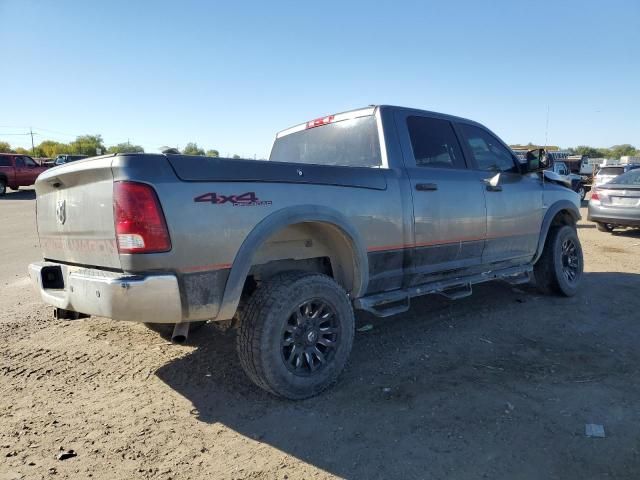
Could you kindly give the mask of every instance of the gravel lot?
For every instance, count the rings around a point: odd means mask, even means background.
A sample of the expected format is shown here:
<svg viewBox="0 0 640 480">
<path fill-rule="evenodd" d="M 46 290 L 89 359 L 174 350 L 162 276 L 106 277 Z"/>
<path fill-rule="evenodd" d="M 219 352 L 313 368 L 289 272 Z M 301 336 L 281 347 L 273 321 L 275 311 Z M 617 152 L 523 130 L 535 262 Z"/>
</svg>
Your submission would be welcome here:
<svg viewBox="0 0 640 480">
<path fill-rule="evenodd" d="M 586 271 L 582 293 L 571 299 L 541 296 L 530 286 L 516 288 L 500 283 L 477 286 L 474 296 L 455 302 L 434 296 L 416 300 L 409 314 L 382 320 L 359 314 L 358 325 L 373 324 L 373 330 L 357 333 L 351 363 L 337 386 L 319 397 L 301 402 L 279 401 L 253 386 L 241 371 L 233 345 L 234 333 L 209 325 L 191 337 L 188 346 L 174 346 L 144 326 L 94 318 L 72 322 L 53 320 L 50 308 L 42 305 L 26 278 L 26 265 L 39 258 L 32 191 L 9 192 L 0 202 L 0 286 L 0 470 L 0 479 L 79 478 L 108 479 L 296 479 L 301 478 L 402 479 L 479 478 L 529 479 L 640 478 L 640 232 L 601 233 L 584 221 L 578 227 L 585 254 Z M 585 423 L 604 424 L 606 438 L 586 438 Z M 62 461 L 55 459 L 60 448 L 74 450 L 78 456 Z"/>
</svg>

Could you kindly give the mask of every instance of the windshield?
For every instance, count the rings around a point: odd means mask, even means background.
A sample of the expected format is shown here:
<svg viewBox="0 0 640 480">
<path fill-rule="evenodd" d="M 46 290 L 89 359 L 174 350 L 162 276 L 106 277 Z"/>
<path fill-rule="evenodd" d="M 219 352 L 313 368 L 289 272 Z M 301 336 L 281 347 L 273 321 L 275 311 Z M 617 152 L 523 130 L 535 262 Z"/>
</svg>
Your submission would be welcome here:
<svg viewBox="0 0 640 480">
<path fill-rule="evenodd" d="M 598 175 L 616 175 L 616 176 L 621 174 L 625 171 L 623 167 L 602 167 L 598 173 Z"/>
<path fill-rule="evenodd" d="M 276 139 L 269 160 L 276 162 L 287 162 L 311 164 L 364 167 L 377 167 L 382 164 L 376 118 L 372 115 L 363 117 L 341 121 L 293 133 Z"/>
<path fill-rule="evenodd" d="M 631 185 L 636 185 L 640 186 L 640 170 L 633 170 L 617 177 L 608 183 L 612 184 Z"/>
</svg>

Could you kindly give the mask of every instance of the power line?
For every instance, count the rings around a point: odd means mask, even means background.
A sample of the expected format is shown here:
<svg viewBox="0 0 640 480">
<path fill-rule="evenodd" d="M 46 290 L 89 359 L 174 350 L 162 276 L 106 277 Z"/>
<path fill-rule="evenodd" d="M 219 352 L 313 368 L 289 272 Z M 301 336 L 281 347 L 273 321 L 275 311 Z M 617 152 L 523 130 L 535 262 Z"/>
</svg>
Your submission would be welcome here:
<svg viewBox="0 0 640 480">
<path fill-rule="evenodd" d="M 35 126 L 37 127 L 33 127 L 37 130 L 40 130 L 46 132 L 54 133 L 60 135 L 72 137 L 76 137 L 81 135 L 67 133 L 49 129 L 44 128 Z"/>
</svg>

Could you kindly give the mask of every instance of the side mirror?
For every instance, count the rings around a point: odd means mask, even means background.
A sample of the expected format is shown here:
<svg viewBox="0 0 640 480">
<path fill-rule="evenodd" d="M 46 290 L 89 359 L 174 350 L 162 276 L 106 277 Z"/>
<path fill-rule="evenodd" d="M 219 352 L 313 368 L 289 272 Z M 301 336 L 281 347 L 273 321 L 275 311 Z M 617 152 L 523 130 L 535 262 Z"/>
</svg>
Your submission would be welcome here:
<svg viewBox="0 0 640 480">
<path fill-rule="evenodd" d="M 549 168 L 549 162 L 544 149 L 535 149 L 527 151 L 526 156 L 526 164 L 527 172 L 536 172 L 544 170 Z"/>
</svg>

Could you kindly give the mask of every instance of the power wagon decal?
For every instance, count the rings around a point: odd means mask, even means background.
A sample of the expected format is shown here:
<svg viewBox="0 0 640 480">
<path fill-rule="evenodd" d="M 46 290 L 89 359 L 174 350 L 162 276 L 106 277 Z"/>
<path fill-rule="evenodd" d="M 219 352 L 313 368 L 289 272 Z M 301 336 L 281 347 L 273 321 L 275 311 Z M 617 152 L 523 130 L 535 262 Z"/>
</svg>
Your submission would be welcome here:
<svg viewBox="0 0 640 480">
<path fill-rule="evenodd" d="M 238 195 L 222 195 L 214 192 L 210 192 L 198 196 L 194 198 L 194 202 L 203 203 L 209 203 L 217 205 L 230 203 L 234 206 L 264 206 L 271 205 L 273 201 L 267 201 L 261 200 L 256 196 L 255 192 L 248 192 Z"/>
</svg>

